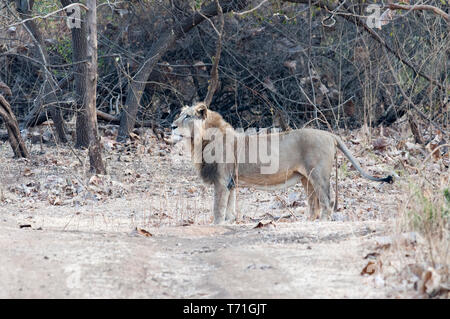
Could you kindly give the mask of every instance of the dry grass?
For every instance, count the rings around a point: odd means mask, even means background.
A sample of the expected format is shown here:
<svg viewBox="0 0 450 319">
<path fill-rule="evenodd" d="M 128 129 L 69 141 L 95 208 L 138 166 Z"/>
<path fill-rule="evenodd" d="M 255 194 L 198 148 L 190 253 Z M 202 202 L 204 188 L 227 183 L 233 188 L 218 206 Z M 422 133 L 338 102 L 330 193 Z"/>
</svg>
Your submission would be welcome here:
<svg viewBox="0 0 450 319">
<path fill-rule="evenodd" d="M 450 259 L 449 251 L 450 235 L 449 227 L 450 211 L 450 196 L 449 191 L 448 178 L 441 178 L 440 183 L 432 183 L 429 178 L 422 177 L 414 180 L 414 183 L 410 183 L 408 191 L 409 199 L 399 213 L 399 227 L 404 232 L 417 232 L 422 237 L 422 241 L 418 242 L 415 248 L 416 275 L 419 279 L 414 287 L 421 293 L 426 294 L 430 297 L 441 296 L 448 297 L 450 285 L 449 269 Z M 426 281 L 431 280 L 430 276 L 435 276 L 435 283 L 428 283 L 428 290 Z"/>
<path fill-rule="evenodd" d="M 450 256 L 449 252 L 450 234 L 450 207 L 449 174 L 446 174 L 448 158 L 437 158 L 429 163 L 423 162 L 416 169 L 412 169 L 405 177 L 402 182 L 403 194 L 402 199 L 398 207 L 398 214 L 390 230 L 389 247 L 382 249 L 381 258 L 384 264 L 384 275 L 387 284 L 400 294 L 406 291 L 412 293 L 411 297 L 418 298 L 450 298 L 450 278 L 449 274 Z M 443 174 L 438 174 L 434 171 L 439 165 Z"/>
</svg>

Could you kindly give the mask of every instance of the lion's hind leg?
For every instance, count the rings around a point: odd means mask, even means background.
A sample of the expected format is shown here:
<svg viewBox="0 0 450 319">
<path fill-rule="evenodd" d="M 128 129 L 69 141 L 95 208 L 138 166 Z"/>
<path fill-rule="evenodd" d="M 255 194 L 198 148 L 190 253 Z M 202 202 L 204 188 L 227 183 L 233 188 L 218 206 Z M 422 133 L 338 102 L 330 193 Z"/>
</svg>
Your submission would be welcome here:
<svg viewBox="0 0 450 319">
<path fill-rule="evenodd" d="M 307 195 L 308 206 L 308 210 L 311 221 L 319 217 L 320 215 L 320 208 L 319 201 L 314 190 L 314 186 L 310 183 L 306 177 L 302 176 L 301 181 Z"/>
<path fill-rule="evenodd" d="M 321 210 L 321 215 L 319 215 L 321 219 L 327 219 L 332 212 L 330 196 L 330 185 L 329 174 L 325 174 L 320 176 L 316 171 L 313 171 L 309 180 L 313 186 L 317 197 L 319 201 Z"/>
</svg>

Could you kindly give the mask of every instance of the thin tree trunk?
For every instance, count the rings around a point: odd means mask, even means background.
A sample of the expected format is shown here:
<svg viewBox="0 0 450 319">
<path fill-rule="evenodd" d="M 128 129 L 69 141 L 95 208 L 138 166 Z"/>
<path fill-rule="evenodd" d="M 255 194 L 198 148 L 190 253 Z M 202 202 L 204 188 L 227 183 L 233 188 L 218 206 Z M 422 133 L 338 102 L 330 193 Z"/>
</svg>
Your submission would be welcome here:
<svg viewBox="0 0 450 319">
<path fill-rule="evenodd" d="M 415 140 L 415 143 L 424 145 L 425 143 L 424 139 L 418 126 L 417 121 L 416 122 L 412 114 L 409 114 L 409 118 L 408 119 L 410 126 L 410 128 Z"/>
<path fill-rule="evenodd" d="M 86 118 L 87 131 L 89 138 L 89 148 L 90 170 L 98 174 L 105 174 L 106 170 L 101 155 L 101 146 L 98 134 L 96 111 L 96 102 L 97 72 L 97 23 L 96 0 L 87 0 L 88 11 L 86 16 L 88 41 L 87 42 L 87 57 L 89 61 L 86 67 L 88 76 L 86 78 L 86 93 L 84 97 L 84 103 L 86 110 L 87 120 Z"/>
<path fill-rule="evenodd" d="M 89 139 L 87 123 L 87 111 L 86 106 L 83 102 L 83 98 L 86 93 L 86 83 L 87 71 L 85 63 L 76 63 L 78 62 L 86 60 L 87 43 L 86 24 L 82 16 L 79 28 L 71 28 L 72 45 L 72 49 L 74 68 L 73 70 L 74 74 L 74 83 L 76 99 L 75 107 L 76 117 L 76 138 L 75 147 L 80 148 L 89 148 Z M 61 4 L 65 7 L 73 3 L 77 3 L 80 1 L 64 0 L 60 0 Z"/>
<path fill-rule="evenodd" d="M 145 89 L 146 82 L 154 67 L 164 54 L 180 39 L 188 32 L 206 19 L 218 15 L 216 3 L 211 3 L 200 12 L 196 12 L 190 17 L 183 20 L 179 26 L 173 26 L 167 30 L 152 46 L 149 52 L 145 57 L 145 61 L 133 78 L 129 86 L 124 110 L 122 111 L 119 132 L 117 140 L 123 142 L 128 138 L 129 132 L 133 129 L 136 122 L 136 117 L 140 103 L 141 98 Z M 237 11 L 241 10 L 247 6 L 248 0 L 224 0 L 219 2 L 224 12 Z"/>
<path fill-rule="evenodd" d="M 48 56 L 43 44 L 42 36 L 36 24 L 33 20 L 31 20 L 24 23 L 25 26 L 37 48 L 37 52 L 36 54 L 41 64 L 42 73 L 44 77 L 44 89 L 34 108 L 26 118 L 25 123 L 26 126 L 33 126 L 35 120 L 38 118 L 43 106 L 49 105 L 47 108 L 54 123 L 58 139 L 62 143 L 66 143 L 67 140 L 65 132 L 64 121 L 59 107 L 58 106 L 58 98 L 56 94 L 57 86 L 57 82 L 47 68 Z M 25 19 L 30 17 L 34 3 L 34 0 L 24 1 L 16 1 L 16 10 L 18 11 L 21 18 Z"/>
</svg>

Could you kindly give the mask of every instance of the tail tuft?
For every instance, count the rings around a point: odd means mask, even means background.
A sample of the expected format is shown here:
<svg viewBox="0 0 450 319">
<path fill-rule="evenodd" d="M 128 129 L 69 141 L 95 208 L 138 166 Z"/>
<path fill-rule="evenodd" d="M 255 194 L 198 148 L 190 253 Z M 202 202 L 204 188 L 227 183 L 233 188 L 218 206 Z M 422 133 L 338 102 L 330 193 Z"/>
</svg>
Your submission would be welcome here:
<svg viewBox="0 0 450 319">
<path fill-rule="evenodd" d="M 393 184 L 394 180 L 392 176 L 390 175 L 388 175 L 388 176 L 382 179 L 381 178 L 381 182 L 385 182 L 391 184 Z"/>
</svg>

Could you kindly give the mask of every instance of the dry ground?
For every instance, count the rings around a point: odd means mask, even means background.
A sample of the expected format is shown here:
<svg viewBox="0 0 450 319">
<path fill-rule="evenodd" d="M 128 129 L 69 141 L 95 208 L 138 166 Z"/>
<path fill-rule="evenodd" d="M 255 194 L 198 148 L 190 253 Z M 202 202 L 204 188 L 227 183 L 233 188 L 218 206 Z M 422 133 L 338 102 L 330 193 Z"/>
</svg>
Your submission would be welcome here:
<svg viewBox="0 0 450 319">
<path fill-rule="evenodd" d="M 113 142 L 114 128 L 105 128 L 103 140 L 108 170 L 108 176 L 91 176 L 86 173 L 86 153 L 69 147 L 27 142 L 32 154 L 29 160 L 14 160 L 8 143 L 0 143 L 0 298 L 108 298 L 390 298 L 414 296 L 411 282 L 389 283 L 382 274 L 360 275 L 367 263 L 377 238 L 392 232 L 399 205 L 404 197 L 399 184 L 378 184 L 364 180 L 340 157 L 340 210 L 333 214 L 331 221 L 308 221 L 305 215 L 305 197 L 300 186 L 277 192 L 262 192 L 240 188 L 238 198 L 239 219 L 235 225 L 211 226 L 212 189 L 202 184 L 179 147 L 172 147 L 157 141 L 150 132 L 144 132 L 134 141 L 124 146 Z M 390 157 L 382 152 L 368 151 L 358 132 L 353 132 L 346 143 L 369 171 L 382 175 L 395 169 Z M 255 228 L 260 220 L 266 226 Z"/>
</svg>

